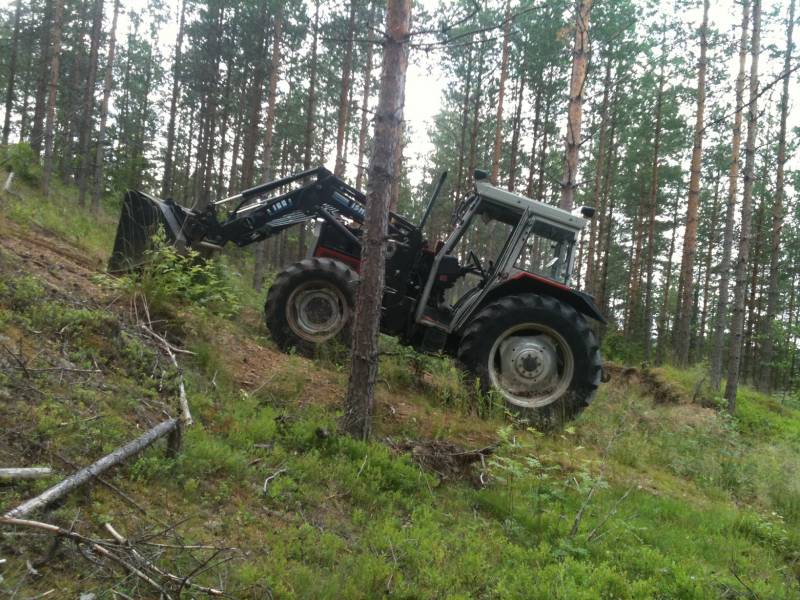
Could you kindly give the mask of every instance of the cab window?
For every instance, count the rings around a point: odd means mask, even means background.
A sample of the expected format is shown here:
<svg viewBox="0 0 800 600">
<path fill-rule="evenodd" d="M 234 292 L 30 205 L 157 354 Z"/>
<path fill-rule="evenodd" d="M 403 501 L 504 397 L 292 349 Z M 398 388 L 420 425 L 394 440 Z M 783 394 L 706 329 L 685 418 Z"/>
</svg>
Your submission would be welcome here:
<svg viewBox="0 0 800 600">
<path fill-rule="evenodd" d="M 541 220 L 536 220 L 531 233 L 523 247 L 515 264 L 516 269 L 540 275 L 567 284 L 571 275 L 570 270 L 575 241 L 575 232 Z"/>
</svg>

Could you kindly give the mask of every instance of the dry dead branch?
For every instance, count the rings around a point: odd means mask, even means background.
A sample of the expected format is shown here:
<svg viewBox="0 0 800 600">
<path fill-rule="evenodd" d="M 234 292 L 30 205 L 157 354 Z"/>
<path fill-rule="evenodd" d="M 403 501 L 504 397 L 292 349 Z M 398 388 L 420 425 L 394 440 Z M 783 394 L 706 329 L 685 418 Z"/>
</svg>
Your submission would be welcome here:
<svg viewBox="0 0 800 600">
<path fill-rule="evenodd" d="M 44 492 L 6 513 L 5 518 L 18 518 L 23 517 L 40 508 L 44 507 L 128 458 L 140 452 L 162 437 L 170 433 L 178 427 L 178 419 L 172 418 L 161 423 L 148 431 L 138 438 L 119 448 L 90 465 L 80 470 Z"/>
<path fill-rule="evenodd" d="M 23 468 L 0 468 L 0 481 L 9 481 L 21 479 L 37 479 L 47 477 L 52 473 L 52 469 L 49 467 L 27 467 Z"/>
</svg>

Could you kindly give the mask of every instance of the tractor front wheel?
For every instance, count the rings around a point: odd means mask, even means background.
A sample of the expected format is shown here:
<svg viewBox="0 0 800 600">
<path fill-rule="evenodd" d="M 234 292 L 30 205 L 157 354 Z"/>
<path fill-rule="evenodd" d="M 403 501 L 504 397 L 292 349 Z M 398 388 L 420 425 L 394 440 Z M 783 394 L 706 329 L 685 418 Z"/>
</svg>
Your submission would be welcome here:
<svg viewBox="0 0 800 600">
<path fill-rule="evenodd" d="M 341 262 L 326 258 L 310 258 L 291 265 L 277 276 L 269 291 L 265 307 L 266 324 L 273 338 L 282 350 L 294 348 L 302 355 L 313 356 L 320 345 L 331 340 L 338 340 L 348 346 L 350 342 L 352 317 L 355 301 L 355 289 L 358 278 L 355 272 Z"/>
<path fill-rule="evenodd" d="M 602 364 L 597 341 L 586 321 L 575 309 L 551 297 L 529 294 L 507 296 L 484 307 L 468 325 L 462 337 L 457 358 L 479 379 L 481 391 L 485 394 L 495 391 L 512 411 L 541 428 L 550 428 L 573 418 L 590 402 L 600 383 Z"/>
</svg>

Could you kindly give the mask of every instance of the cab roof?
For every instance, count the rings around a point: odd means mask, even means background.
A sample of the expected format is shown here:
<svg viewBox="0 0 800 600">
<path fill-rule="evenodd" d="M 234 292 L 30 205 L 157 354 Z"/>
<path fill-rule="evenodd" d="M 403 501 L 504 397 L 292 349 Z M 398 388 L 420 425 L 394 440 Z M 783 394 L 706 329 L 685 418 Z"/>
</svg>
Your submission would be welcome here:
<svg viewBox="0 0 800 600">
<path fill-rule="evenodd" d="M 521 210 L 530 209 L 533 214 L 572 230 L 580 231 L 588 224 L 588 220 L 582 217 L 557 207 L 537 201 L 515 193 L 496 187 L 485 181 L 475 181 L 476 193 L 504 205 L 517 208 Z"/>
</svg>

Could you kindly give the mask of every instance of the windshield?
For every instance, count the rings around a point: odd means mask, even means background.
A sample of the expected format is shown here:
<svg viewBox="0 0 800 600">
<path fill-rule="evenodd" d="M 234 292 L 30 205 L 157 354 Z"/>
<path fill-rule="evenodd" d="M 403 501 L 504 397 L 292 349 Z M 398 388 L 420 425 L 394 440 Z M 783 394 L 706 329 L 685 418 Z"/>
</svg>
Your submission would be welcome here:
<svg viewBox="0 0 800 600">
<path fill-rule="evenodd" d="M 572 254 L 575 241 L 575 232 L 541 220 L 537 220 L 534 224 L 531 233 L 522 249 L 515 265 L 516 269 L 541 275 L 568 284 L 570 276 Z"/>
<path fill-rule="evenodd" d="M 482 199 L 469 222 L 463 225 L 460 237 L 450 252 L 457 257 L 460 265 L 465 268 L 464 276 L 445 294 L 448 305 L 454 305 L 469 291 L 484 283 L 495 267 L 497 259 L 503 250 L 520 217 L 521 213 Z M 465 267 L 474 267 L 468 271 Z"/>
</svg>

